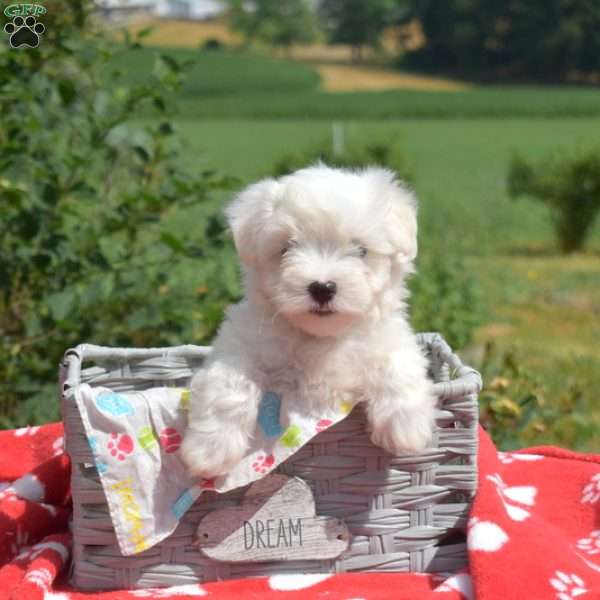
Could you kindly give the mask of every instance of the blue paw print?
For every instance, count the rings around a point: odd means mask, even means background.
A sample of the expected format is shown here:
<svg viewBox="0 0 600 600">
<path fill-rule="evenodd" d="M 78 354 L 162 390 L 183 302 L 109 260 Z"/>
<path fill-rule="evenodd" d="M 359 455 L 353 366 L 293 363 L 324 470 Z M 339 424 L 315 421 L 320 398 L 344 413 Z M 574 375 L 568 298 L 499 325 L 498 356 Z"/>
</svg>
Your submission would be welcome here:
<svg viewBox="0 0 600 600">
<path fill-rule="evenodd" d="M 262 397 L 259 407 L 257 420 L 265 436 L 269 438 L 279 437 L 283 434 L 284 430 L 280 423 L 281 399 L 279 395 L 270 391 L 266 391 Z"/>
<path fill-rule="evenodd" d="M 102 410 L 114 416 L 121 416 L 132 415 L 134 414 L 134 410 L 131 404 L 122 396 L 113 392 L 99 394 L 96 398 L 96 405 Z"/>
<path fill-rule="evenodd" d="M 92 435 L 88 440 L 90 447 L 95 458 L 95 463 L 98 473 L 101 474 L 106 472 L 108 468 L 107 464 L 101 461 L 96 457 L 98 445 L 97 439 Z"/>
</svg>

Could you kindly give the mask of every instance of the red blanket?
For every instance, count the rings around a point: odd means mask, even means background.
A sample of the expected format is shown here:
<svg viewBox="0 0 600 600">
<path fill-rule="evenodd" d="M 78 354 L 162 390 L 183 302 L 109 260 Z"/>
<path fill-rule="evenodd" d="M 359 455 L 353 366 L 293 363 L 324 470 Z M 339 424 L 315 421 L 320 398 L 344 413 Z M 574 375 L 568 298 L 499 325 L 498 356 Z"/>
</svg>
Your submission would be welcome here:
<svg viewBox="0 0 600 600">
<path fill-rule="evenodd" d="M 202 596 L 219 600 L 322 598 L 328 600 L 418 599 L 445 600 L 495 599 L 507 600 L 576 599 L 587 600 L 600 599 L 600 455 L 585 455 L 550 447 L 539 447 L 512 453 L 497 452 L 485 431 L 480 434 L 479 491 L 470 517 L 468 538 L 471 565 L 468 571 L 446 576 L 394 574 L 363 574 L 280 576 L 259 579 L 176 586 L 172 588 L 87 594 L 76 592 L 64 581 L 71 549 L 68 530 L 70 495 L 68 458 L 63 454 L 62 425 L 53 424 L 0 433 L 0 600 L 78 600 L 92 597 L 98 600 L 118 600 L 140 598 L 195 598 Z"/>
</svg>

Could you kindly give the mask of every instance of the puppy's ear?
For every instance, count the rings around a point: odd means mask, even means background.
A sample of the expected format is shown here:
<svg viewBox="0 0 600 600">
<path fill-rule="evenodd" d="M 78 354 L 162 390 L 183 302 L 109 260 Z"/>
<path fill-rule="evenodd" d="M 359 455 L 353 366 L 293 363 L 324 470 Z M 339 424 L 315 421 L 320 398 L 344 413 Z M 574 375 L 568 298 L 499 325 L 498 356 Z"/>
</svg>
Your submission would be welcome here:
<svg viewBox="0 0 600 600">
<path fill-rule="evenodd" d="M 377 201 L 385 212 L 385 227 L 388 234 L 388 239 L 396 251 L 396 259 L 400 264 L 409 265 L 417 257 L 417 201 L 413 193 L 401 182 L 397 180 L 394 172 L 381 168 L 369 168 L 364 171 L 364 175 L 372 186 Z"/>
<path fill-rule="evenodd" d="M 249 186 L 240 192 L 226 210 L 226 214 L 233 236 L 236 249 L 242 262 L 248 266 L 253 264 L 256 260 L 258 239 L 261 232 L 272 216 L 274 203 L 280 190 L 280 185 L 275 179 L 266 179 Z"/>
</svg>

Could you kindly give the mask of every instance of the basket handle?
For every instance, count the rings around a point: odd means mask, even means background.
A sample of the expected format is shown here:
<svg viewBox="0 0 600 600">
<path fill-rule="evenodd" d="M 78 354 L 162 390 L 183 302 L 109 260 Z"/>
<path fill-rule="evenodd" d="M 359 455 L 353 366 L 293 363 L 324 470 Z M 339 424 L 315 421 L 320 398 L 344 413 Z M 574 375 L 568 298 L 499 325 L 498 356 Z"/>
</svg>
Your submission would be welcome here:
<svg viewBox="0 0 600 600">
<path fill-rule="evenodd" d="M 102 346 L 90 344 L 81 344 L 66 351 L 60 364 L 59 382 L 61 393 L 80 383 L 81 366 L 84 361 L 103 360 L 121 361 L 133 359 L 141 360 L 158 357 L 174 356 L 195 359 L 202 359 L 209 355 L 212 348 L 208 346 L 184 345 L 172 347 L 148 348 L 119 348 Z"/>
</svg>

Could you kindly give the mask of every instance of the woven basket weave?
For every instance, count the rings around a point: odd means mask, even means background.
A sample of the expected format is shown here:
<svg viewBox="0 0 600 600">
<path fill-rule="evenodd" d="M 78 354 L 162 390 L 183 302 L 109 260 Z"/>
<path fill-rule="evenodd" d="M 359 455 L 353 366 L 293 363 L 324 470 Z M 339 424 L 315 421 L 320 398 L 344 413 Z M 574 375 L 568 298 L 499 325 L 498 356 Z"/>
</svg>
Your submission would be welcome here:
<svg viewBox="0 0 600 600">
<path fill-rule="evenodd" d="M 476 484 L 477 428 L 478 416 L 477 395 L 481 387 L 481 376 L 473 369 L 465 366 L 438 334 L 419 334 L 419 341 L 428 357 L 438 399 L 437 428 L 431 448 L 419 455 L 393 457 L 369 442 L 364 411 L 358 405 L 346 419 L 320 434 L 277 468 L 278 472 L 303 478 L 314 492 L 318 514 L 343 518 L 353 537 L 348 551 L 336 560 L 284 561 L 265 563 L 223 563 L 206 558 L 191 544 L 199 519 L 211 510 L 238 505 L 246 488 L 219 495 L 212 491 L 201 496 L 169 538 L 138 555 L 125 557 L 120 554 L 103 492 L 73 395 L 78 383 L 108 387 L 118 391 L 140 390 L 160 386 L 187 386 L 193 373 L 200 367 L 211 348 L 194 346 L 153 349 L 117 349 L 84 344 L 66 352 L 59 372 L 67 450 L 72 460 L 73 526 L 73 551 L 72 584 L 83 589 L 140 588 L 282 573 L 318 573 L 364 571 L 449 572 L 466 565 L 465 527 Z M 95 364 L 82 370 L 82 363 Z"/>
</svg>

